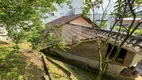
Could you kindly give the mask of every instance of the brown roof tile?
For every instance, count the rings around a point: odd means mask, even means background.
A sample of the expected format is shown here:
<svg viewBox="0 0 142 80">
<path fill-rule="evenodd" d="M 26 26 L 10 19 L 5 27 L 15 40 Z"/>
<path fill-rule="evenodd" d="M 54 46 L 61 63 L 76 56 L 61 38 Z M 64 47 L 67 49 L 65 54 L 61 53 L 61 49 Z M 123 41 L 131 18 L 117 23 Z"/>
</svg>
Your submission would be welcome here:
<svg viewBox="0 0 142 80">
<path fill-rule="evenodd" d="M 64 24 L 69 22 L 79 17 L 81 17 L 81 15 L 73 15 L 69 16 L 64 16 L 50 22 L 48 24 L 52 26 L 60 25 L 64 25 Z"/>
<path fill-rule="evenodd" d="M 63 25 L 77 18 L 82 17 L 84 19 L 93 26 L 96 27 L 100 28 L 99 27 L 98 25 L 97 25 L 88 18 L 83 17 L 82 15 L 78 14 L 78 15 L 64 16 L 50 22 L 46 24 L 46 25 L 50 24 L 48 25 L 54 26 L 59 25 Z"/>
</svg>

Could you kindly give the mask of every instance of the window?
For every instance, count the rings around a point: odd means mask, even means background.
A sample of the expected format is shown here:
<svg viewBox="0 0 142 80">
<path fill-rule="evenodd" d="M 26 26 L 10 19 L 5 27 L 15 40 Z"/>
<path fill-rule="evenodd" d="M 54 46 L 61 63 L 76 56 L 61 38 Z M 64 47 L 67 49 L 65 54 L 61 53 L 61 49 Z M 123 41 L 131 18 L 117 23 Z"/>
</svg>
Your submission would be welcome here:
<svg viewBox="0 0 142 80">
<path fill-rule="evenodd" d="M 69 9 L 72 9 L 73 8 L 70 4 L 69 7 Z"/>
<path fill-rule="evenodd" d="M 62 15 L 64 15 L 64 13 L 59 13 Z"/>
<path fill-rule="evenodd" d="M 116 60 L 116 62 L 123 63 L 124 60 L 127 52 L 127 50 L 122 48 Z M 115 54 L 117 49 L 117 46 L 115 46 L 112 52 L 109 57 L 110 57 L 111 60 L 112 58 Z M 110 51 L 113 46 L 114 45 L 109 44 L 108 47 L 106 57 L 108 55 Z"/>
<path fill-rule="evenodd" d="M 62 8 L 65 6 L 61 5 L 59 6 Z"/>
<path fill-rule="evenodd" d="M 54 16 L 54 13 L 50 13 L 51 16 Z"/>
</svg>

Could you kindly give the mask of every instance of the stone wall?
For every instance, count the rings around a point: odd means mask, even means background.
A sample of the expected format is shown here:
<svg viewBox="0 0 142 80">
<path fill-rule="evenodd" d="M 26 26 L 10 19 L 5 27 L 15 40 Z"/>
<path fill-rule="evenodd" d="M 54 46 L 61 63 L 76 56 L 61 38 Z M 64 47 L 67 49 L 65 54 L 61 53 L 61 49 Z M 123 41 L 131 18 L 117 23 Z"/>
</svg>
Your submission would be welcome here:
<svg viewBox="0 0 142 80">
<path fill-rule="evenodd" d="M 71 46 L 69 50 L 68 48 L 66 52 L 69 53 L 79 56 L 81 56 L 89 59 L 98 60 L 99 57 L 98 54 L 99 56 L 98 52 L 98 48 L 96 43 L 94 39 L 93 41 L 91 41 L 83 42 L 75 46 Z M 107 50 L 107 45 L 103 47 L 102 51 L 103 57 L 105 57 Z"/>
<path fill-rule="evenodd" d="M 127 51 L 124 61 L 123 65 L 124 64 L 126 66 L 133 66 L 131 64 L 133 60 L 135 55 L 137 54 L 129 51 Z"/>
</svg>

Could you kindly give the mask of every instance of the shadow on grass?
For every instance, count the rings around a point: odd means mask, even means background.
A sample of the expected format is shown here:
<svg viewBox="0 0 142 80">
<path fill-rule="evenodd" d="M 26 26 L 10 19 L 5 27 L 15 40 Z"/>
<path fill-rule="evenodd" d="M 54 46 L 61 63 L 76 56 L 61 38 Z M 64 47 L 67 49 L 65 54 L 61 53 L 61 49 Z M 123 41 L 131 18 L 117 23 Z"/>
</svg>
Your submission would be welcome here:
<svg viewBox="0 0 142 80">
<path fill-rule="evenodd" d="M 20 53 L 16 53 L 14 54 L 10 52 L 12 51 L 10 51 L 6 48 L 1 48 L 2 56 L 0 56 L 0 80 L 41 80 L 41 77 L 38 76 L 41 75 L 42 72 L 41 69 L 40 69 L 36 66 L 32 64 L 33 63 L 27 61 L 27 57 L 25 57 L 22 53 L 18 52 Z"/>
</svg>

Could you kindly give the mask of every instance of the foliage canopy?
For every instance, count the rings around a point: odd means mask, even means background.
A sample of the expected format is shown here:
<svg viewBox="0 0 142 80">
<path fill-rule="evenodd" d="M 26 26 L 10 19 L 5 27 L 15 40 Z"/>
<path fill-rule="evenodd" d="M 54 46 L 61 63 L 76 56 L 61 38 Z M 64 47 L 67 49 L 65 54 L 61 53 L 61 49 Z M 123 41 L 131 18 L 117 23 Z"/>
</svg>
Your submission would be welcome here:
<svg viewBox="0 0 142 80">
<path fill-rule="evenodd" d="M 0 0 L 0 24 L 1 24 L 5 27 L 8 32 L 9 37 L 11 38 L 14 43 L 16 43 L 17 48 L 18 50 L 18 43 L 19 43 L 26 37 L 33 38 L 28 41 L 33 41 L 38 42 L 36 41 L 39 36 L 41 32 L 44 28 L 42 23 L 42 19 L 44 19 L 46 17 L 45 14 L 55 11 L 56 11 L 56 9 L 54 5 L 56 3 L 60 6 L 62 3 L 67 2 L 65 3 L 69 4 L 71 3 L 67 0 Z"/>
</svg>

